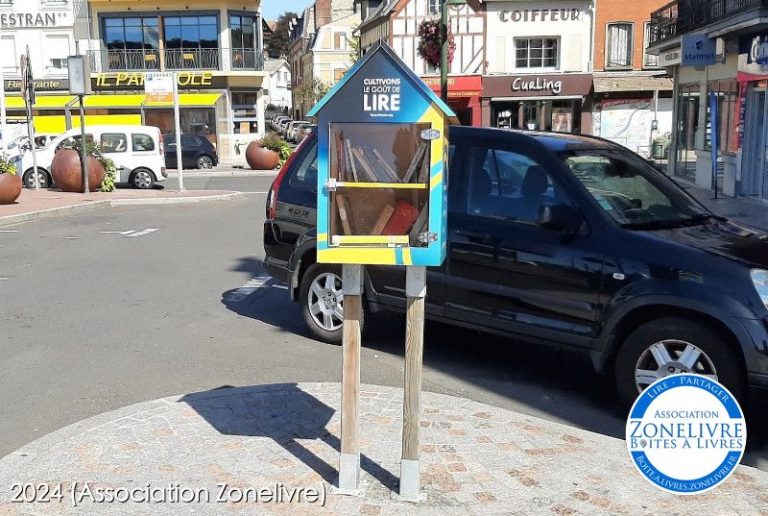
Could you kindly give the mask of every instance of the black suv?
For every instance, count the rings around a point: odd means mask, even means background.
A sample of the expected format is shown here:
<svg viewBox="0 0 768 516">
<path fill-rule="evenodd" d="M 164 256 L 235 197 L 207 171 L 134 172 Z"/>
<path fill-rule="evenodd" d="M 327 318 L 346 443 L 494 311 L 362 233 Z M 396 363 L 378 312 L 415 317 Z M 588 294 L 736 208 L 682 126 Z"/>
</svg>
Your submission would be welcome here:
<svg viewBox="0 0 768 516">
<path fill-rule="evenodd" d="M 655 379 L 680 372 L 692 372 L 717 378 L 740 397 L 750 388 L 768 390 L 768 235 L 712 214 L 667 177 L 631 151 L 610 142 L 591 137 L 452 126 L 450 130 L 449 205 L 449 250 L 445 264 L 428 272 L 427 317 L 540 344 L 567 346 L 588 353 L 597 371 L 614 372 L 620 396 L 628 403 Z M 319 339 L 340 342 L 343 297 L 339 266 L 315 263 L 317 171 L 316 166 L 316 133 L 308 137 L 277 176 L 268 195 L 264 229 L 265 269 L 275 278 L 288 284 L 291 298 L 300 302 L 307 325 Z M 367 266 L 365 288 L 368 311 L 405 309 L 403 267 Z"/>
</svg>

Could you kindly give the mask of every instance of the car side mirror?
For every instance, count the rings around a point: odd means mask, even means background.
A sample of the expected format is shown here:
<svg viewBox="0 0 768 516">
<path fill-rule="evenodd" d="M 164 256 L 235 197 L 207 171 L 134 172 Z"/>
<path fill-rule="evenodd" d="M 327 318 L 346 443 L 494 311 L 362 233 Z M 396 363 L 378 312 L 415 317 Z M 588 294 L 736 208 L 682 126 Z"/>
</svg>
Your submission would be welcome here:
<svg viewBox="0 0 768 516">
<path fill-rule="evenodd" d="M 536 221 L 537 225 L 544 228 L 571 234 L 578 232 L 583 223 L 583 219 L 580 213 L 572 207 L 566 204 L 545 204 L 539 208 L 538 217 Z"/>
</svg>

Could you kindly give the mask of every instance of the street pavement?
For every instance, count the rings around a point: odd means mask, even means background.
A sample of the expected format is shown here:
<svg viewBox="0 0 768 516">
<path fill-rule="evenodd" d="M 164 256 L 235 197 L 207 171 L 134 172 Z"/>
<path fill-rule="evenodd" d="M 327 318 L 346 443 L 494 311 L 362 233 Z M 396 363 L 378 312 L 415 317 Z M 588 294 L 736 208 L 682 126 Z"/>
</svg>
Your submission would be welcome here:
<svg viewBox="0 0 768 516">
<path fill-rule="evenodd" d="M 262 231 L 265 195 L 256 192 L 243 199 L 200 205 L 117 207 L 0 228 L 0 327 L 4 328 L 0 341 L 0 408 L 0 457 L 51 431 L 105 411 L 148 400 L 221 387 L 290 382 L 331 382 L 339 380 L 340 348 L 311 340 L 302 321 L 298 306 L 290 301 L 284 286 L 275 283 L 263 271 Z M 594 374 L 587 358 L 560 350 L 550 350 L 429 322 L 426 332 L 424 388 L 428 391 L 458 396 L 614 437 L 623 436 L 625 414 L 618 404 L 611 379 Z M 373 318 L 363 353 L 362 380 L 371 385 L 402 386 L 403 315 L 383 314 Z M 768 470 L 765 431 L 750 433 L 750 451 L 745 462 Z M 272 177 L 252 177 L 249 191 L 266 192 Z M 234 179 L 207 178 L 216 189 L 231 189 Z"/>
</svg>

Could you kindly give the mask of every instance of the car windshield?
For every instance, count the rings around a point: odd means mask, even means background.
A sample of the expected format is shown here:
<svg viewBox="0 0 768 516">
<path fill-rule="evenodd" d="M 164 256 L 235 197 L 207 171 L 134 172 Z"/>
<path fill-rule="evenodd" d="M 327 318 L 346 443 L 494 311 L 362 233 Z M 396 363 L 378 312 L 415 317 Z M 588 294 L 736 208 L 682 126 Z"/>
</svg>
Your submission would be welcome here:
<svg viewBox="0 0 768 516">
<path fill-rule="evenodd" d="M 561 152 L 561 157 L 577 179 L 585 186 L 605 214 L 622 227 L 630 229 L 661 229 L 703 223 L 715 216 L 661 173 L 631 153 L 613 149 L 586 149 Z"/>
</svg>

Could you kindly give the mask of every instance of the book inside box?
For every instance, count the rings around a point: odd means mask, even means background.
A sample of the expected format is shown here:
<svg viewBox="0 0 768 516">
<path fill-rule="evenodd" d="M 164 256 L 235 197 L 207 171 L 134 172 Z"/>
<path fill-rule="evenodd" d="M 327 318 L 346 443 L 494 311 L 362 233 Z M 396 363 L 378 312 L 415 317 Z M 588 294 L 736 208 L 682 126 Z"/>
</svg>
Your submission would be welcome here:
<svg viewBox="0 0 768 516">
<path fill-rule="evenodd" d="M 422 138 L 423 131 L 430 128 L 430 124 L 379 123 L 375 124 L 353 123 L 340 123 L 330 125 L 330 177 L 336 180 L 336 190 L 331 192 L 330 223 L 332 245 L 354 244 L 427 246 L 422 234 L 428 232 L 428 218 L 429 180 L 431 157 L 431 142 Z M 367 242 L 364 236 L 372 237 Z"/>
</svg>

